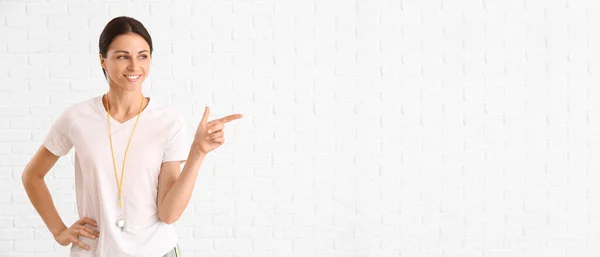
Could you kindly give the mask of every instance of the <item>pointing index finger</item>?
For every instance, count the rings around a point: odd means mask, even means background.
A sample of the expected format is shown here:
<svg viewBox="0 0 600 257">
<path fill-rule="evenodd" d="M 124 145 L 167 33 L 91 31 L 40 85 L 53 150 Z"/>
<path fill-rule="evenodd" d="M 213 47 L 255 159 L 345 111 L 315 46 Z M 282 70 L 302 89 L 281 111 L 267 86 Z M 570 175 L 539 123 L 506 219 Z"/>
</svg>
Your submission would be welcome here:
<svg viewBox="0 0 600 257">
<path fill-rule="evenodd" d="M 241 114 L 231 114 L 233 115 L 229 115 L 219 119 L 221 122 L 225 123 L 238 119 L 242 118 L 244 116 Z"/>
<path fill-rule="evenodd" d="M 202 124 L 206 124 L 207 121 L 210 114 L 210 110 L 208 106 L 205 106 L 205 111 L 202 118 L 201 122 Z"/>
</svg>

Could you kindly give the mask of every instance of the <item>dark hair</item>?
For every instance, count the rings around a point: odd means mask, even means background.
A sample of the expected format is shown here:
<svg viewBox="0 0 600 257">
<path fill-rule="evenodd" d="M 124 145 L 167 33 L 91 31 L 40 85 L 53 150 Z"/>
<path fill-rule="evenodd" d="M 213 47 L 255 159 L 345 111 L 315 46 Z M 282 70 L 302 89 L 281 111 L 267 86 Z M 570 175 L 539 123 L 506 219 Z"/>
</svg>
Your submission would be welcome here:
<svg viewBox="0 0 600 257">
<path fill-rule="evenodd" d="M 103 58 L 107 57 L 108 48 L 114 39 L 116 37 L 123 34 L 133 33 L 137 34 L 143 38 L 148 44 L 150 48 L 150 56 L 153 51 L 153 47 L 151 38 L 148 32 L 142 23 L 135 19 L 130 17 L 124 16 L 120 16 L 115 18 L 114 18 L 106 25 L 101 34 L 99 40 L 99 52 Z M 104 75 L 106 79 L 107 77 L 106 70 L 102 69 Z"/>
</svg>

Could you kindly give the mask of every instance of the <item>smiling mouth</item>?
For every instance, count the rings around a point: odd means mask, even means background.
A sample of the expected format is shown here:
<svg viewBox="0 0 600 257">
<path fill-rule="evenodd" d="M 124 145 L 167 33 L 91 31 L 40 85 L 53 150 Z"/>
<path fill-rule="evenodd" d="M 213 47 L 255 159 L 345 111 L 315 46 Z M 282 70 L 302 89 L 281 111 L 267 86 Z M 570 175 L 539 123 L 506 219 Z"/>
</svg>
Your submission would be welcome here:
<svg viewBox="0 0 600 257">
<path fill-rule="evenodd" d="M 140 75 L 123 75 L 126 77 L 133 80 L 137 79 L 142 76 Z"/>
</svg>

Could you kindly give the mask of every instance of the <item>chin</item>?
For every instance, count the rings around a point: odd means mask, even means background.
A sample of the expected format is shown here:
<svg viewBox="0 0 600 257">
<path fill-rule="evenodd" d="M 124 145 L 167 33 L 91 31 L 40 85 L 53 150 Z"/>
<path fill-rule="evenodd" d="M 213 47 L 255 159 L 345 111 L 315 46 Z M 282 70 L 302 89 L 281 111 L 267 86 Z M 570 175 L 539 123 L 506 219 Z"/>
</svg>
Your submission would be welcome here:
<svg viewBox="0 0 600 257">
<path fill-rule="evenodd" d="M 141 87 L 141 82 L 131 83 L 130 82 L 126 82 L 120 85 L 123 90 L 131 92 L 140 91 Z M 139 83 L 139 85 L 137 84 Z"/>
<path fill-rule="evenodd" d="M 123 88 L 129 90 L 134 90 L 140 87 L 144 81 L 145 80 L 140 80 L 133 82 L 129 81 L 125 79 L 120 83 Z"/>
</svg>

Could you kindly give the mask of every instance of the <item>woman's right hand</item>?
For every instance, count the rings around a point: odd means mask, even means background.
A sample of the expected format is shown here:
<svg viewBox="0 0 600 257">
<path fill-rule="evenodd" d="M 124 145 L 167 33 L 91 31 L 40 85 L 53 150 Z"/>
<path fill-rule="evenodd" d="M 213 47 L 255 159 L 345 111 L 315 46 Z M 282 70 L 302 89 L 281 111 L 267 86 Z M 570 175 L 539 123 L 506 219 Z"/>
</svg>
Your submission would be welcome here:
<svg viewBox="0 0 600 257">
<path fill-rule="evenodd" d="M 86 225 L 87 224 L 97 228 L 97 222 L 87 217 L 85 217 L 75 222 L 71 227 L 70 227 L 63 230 L 54 238 L 60 245 L 65 246 L 69 245 L 71 243 L 75 244 L 84 249 L 90 250 L 90 247 L 77 238 L 80 236 L 84 236 L 92 239 L 96 239 L 99 235 L 99 232 Z"/>
</svg>

